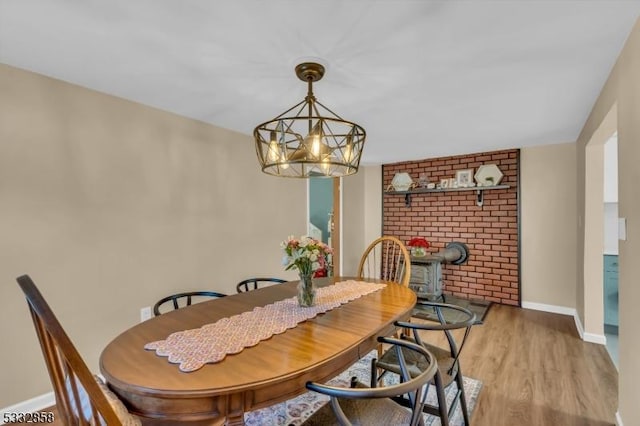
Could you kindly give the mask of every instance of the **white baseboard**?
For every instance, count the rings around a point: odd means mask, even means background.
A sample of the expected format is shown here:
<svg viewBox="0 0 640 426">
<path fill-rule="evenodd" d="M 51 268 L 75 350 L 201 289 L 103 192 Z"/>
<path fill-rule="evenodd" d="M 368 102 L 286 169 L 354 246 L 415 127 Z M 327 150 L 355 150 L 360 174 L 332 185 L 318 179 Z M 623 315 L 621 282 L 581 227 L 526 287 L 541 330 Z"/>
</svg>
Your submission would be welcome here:
<svg viewBox="0 0 640 426">
<path fill-rule="evenodd" d="M 619 411 L 617 411 L 615 416 L 616 420 L 616 422 L 617 426 L 624 426 L 620 415 Z"/>
<path fill-rule="evenodd" d="M 576 309 L 572 308 L 554 305 L 550 305 L 532 302 L 522 301 L 522 308 L 530 309 L 547 312 L 560 314 L 572 316 L 576 316 Z"/>
<path fill-rule="evenodd" d="M 605 336 L 601 334 L 587 333 L 585 331 L 583 339 L 584 341 L 598 344 L 602 345 L 606 345 L 606 336 Z"/>
<path fill-rule="evenodd" d="M 4 425 L 4 414 L 15 413 L 19 413 L 36 412 L 55 405 L 55 396 L 53 392 L 49 392 L 49 393 L 41 395 L 5 408 L 0 409 L 0 425 Z"/>
<path fill-rule="evenodd" d="M 606 338 L 604 335 L 585 332 L 575 308 L 554 305 L 550 305 L 532 302 L 526 302 L 522 301 L 522 307 L 524 308 L 559 314 L 573 316 L 576 327 L 577 330 L 581 339 L 587 342 L 595 343 L 603 345 L 606 345 Z"/>
</svg>

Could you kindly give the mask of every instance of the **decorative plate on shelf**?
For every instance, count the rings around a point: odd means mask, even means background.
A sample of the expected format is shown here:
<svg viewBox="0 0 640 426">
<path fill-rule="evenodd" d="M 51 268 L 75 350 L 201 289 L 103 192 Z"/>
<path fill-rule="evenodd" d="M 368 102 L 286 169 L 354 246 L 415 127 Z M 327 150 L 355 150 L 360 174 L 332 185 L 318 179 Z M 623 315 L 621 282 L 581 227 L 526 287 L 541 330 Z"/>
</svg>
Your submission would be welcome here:
<svg viewBox="0 0 640 426">
<path fill-rule="evenodd" d="M 395 191 L 406 191 L 410 189 L 413 183 L 413 181 L 408 173 L 396 173 L 393 178 L 391 184 Z"/>
<path fill-rule="evenodd" d="M 479 187 L 480 186 L 494 186 L 499 184 L 503 177 L 503 174 L 500 170 L 496 164 L 490 164 L 486 165 L 483 165 L 479 167 L 474 177 Z"/>
</svg>

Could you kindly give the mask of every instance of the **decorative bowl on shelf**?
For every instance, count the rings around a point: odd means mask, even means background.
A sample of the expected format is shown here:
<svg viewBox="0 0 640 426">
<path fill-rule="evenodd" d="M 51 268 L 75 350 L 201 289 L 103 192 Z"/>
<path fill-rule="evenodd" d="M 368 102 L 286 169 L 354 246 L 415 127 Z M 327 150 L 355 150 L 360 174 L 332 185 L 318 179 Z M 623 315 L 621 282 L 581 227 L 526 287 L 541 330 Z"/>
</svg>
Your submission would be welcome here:
<svg viewBox="0 0 640 426">
<path fill-rule="evenodd" d="M 499 184 L 503 177 L 503 174 L 500 170 L 496 164 L 489 164 L 480 166 L 474 176 L 477 186 L 494 186 Z"/>
<path fill-rule="evenodd" d="M 391 184 L 395 191 L 406 191 L 410 189 L 413 183 L 413 181 L 408 173 L 401 172 L 403 173 L 396 173 L 393 178 Z"/>
</svg>

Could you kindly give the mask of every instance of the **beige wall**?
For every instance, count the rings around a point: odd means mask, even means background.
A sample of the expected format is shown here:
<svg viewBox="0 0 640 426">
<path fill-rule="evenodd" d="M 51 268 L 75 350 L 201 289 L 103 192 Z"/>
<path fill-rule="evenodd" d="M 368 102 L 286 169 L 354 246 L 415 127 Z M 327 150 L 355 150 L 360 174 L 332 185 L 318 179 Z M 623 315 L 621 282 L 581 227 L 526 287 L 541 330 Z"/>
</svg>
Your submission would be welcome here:
<svg viewBox="0 0 640 426">
<path fill-rule="evenodd" d="M 345 230 L 343 237 L 343 274 L 356 276 L 359 262 L 364 251 L 370 243 L 381 235 L 382 202 L 381 197 L 382 177 L 381 166 L 362 166 L 357 174 L 343 179 L 343 226 Z"/>
<path fill-rule="evenodd" d="M 362 168 L 357 174 L 342 178 L 342 261 L 341 265 L 342 269 L 342 275 L 349 276 L 355 276 L 357 273 L 357 269 L 363 250 L 364 242 L 363 238 L 364 224 L 364 196 L 365 174 Z"/>
<path fill-rule="evenodd" d="M 304 180 L 274 178 L 260 173 L 250 137 L 20 70 L 0 64 L 0 263 L 2 308 L 0 312 L 0 407 L 5 407 L 50 391 L 48 378 L 23 296 L 14 280 L 19 274 L 30 273 L 92 369 L 96 371 L 99 352 L 112 338 L 139 320 L 139 311 L 166 294 L 186 289 L 210 289 L 233 293 L 238 280 L 257 275 L 296 277 L 294 273 L 282 273 L 279 243 L 290 234 L 305 234 L 306 185 Z"/>
<path fill-rule="evenodd" d="M 604 332 L 604 294 L 603 290 L 604 252 L 604 143 L 592 141 L 587 148 L 585 158 L 585 174 L 588 189 L 585 193 L 585 205 L 584 214 L 581 220 L 584 226 L 583 232 L 588 243 L 583 247 L 584 261 L 582 287 L 582 297 L 581 301 L 583 311 L 582 320 L 586 333 L 603 336 Z"/>
<path fill-rule="evenodd" d="M 575 269 L 576 255 L 577 214 L 576 209 L 576 143 L 562 144 L 523 148 L 520 155 L 521 237 L 521 279 L 522 301 L 571 308 L 575 308 L 576 300 L 576 273 Z"/>
<path fill-rule="evenodd" d="M 615 107 L 618 136 L 618 182 L 619 216 L 627 218 L 627 240 L 619 242 L 619 411 L 623 425 L 640 425 L 640 407 L 637 403 L 640 392 L 640 363 L 637 358 L 640 351 L 640 340 L 637 336 L 637 312 L 640 301 L 640 287 L 637 282 L 640 272 L 640 200 L 638 194 L 640 145 L 640 20 L 634 27 L 602 91 L 599 96 L 577 141 L 578 191 L 578 216 L 585 217 L 589 190 L 589 178 L 586 174 L 589 170 L 588 150 L 593 148 L 588 146 L 598 142 L 597 131 L 608 124 L 607 116 Z M 579 254 L 576 266 L 578 274 L 578 302 L 589 306 L 591 299 L 598 297 L 595 290 L 586 285 L 585 264 L 589 260 Z M 578 253 L 587 253 L 589 245 L 594 243 L 583 227 L 578 236 Z M 586 308 L 581 314 L 588 318 L 582 318 L 584 324 L 590 324 L 589 312 Z"/>
<path fill-rule="evenodd" d="M 369 166 L 364 168 L 365 172 L 365 188 L 364 186 L 365 208 L 363 213 L 364 221 L 364 238 L 365 246 L 362 251 L 373 241 L 381 236 L 382 232 L 382 166 Z"/>
</svg>

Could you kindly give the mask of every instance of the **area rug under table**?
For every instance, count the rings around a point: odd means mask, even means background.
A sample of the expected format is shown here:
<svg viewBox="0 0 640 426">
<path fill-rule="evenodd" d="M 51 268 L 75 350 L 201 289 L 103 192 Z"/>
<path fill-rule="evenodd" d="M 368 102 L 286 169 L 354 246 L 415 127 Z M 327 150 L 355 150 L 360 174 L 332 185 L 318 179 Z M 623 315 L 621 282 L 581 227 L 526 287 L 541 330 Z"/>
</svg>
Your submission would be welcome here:
<svg viewBox="0 0 640 426">
<path fill-rule="evenodd" d="M 245 423 L 249 426 L 255 426 L 276 425 L 281 426 L 301 424 L 330 399 L 326 396 L 313 392 L 308 392 L 290 400 L 262 409 L 245 413 Z M 337 386 L 349 387 L 350 377 L 356 376 L 361 383 L 369 383 L 371 360 L 377 355 L 377 351 L 372 351 L 328 383 Z M 482 387 L 482 382 L 468 377 L 464 377 L 464 384 L 470 417 L 475 407 L 479 393 Z M 464 424 L 459 404 L 450 421 L 450 426 L 456 426 Z M 425 426 L 440 426 L 440 418 L 424 413 Z M 426 403 L 433 405 L 437 405 L 434 385 L 429 387 Z M 447 388 L 446 396 L 449 404 L 453 398 L 457 390 L 454 383 Z M 394 374 L 387 377 L 399 377 Z"/>
</svg>

